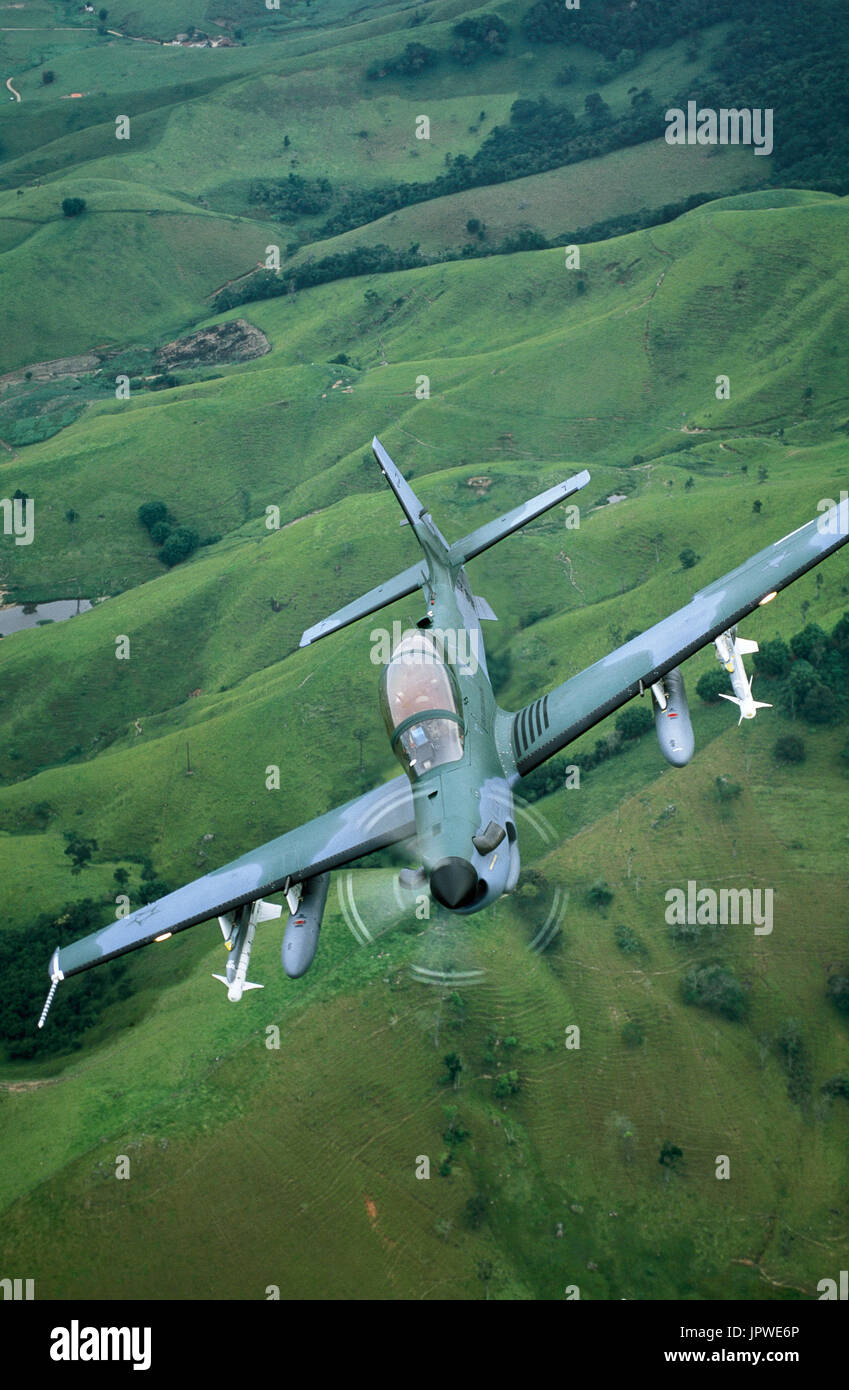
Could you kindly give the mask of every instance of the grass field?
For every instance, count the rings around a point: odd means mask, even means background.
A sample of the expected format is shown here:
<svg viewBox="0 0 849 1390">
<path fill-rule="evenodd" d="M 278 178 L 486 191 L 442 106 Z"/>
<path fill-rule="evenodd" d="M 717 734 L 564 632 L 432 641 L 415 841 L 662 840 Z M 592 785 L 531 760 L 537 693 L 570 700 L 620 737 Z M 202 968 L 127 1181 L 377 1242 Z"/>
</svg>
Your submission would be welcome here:
<svg viewBox="0 0 849 1390">
<path fill-rule="evenodd" d="M 484 627 L 504 709 L 518 708 L 686 602 L 696 590 L 812 517 L 848 483 L 846 199 L 804 190 L 741 191 L 762 162 L 734 150 L 714 159 L 658 143 L 417 206 L 300 252 L 299 258 L 374 242 L 455 251 L 475 215 L 496 241 L 526 223 L 550 235 L 701 191 L 736 190 L 662 226 L 582 247 L 580 272 L 565 267 L 562 248 L 341 280 L 209 318 L 214 291 L 264 258 L 266 244 L 313 237 L 320 218 L 263 222 L 245 200 L 251 179 L 325 173 L 340 190 L 435 176 L 447 152 L 472 154 L 520 94 L 584 104 L 600 60 L 580 49 L 571 86 L 554 85 L 564 52 L 519 38 L 520 3 L 497 7 L 514 29 L 505 56 L 460 74 L 447 63 L 420 79 L 366 83 L 364 67 L 415 39 L 445 49 L 462 4 L 436 0 L 411 30 L 412 7 L 286 4 L 265 15 L 239 3 L 225 14 L 245 47 L 187 51 L 82 32 L 72 6 L 26 3 L 32 22 L 77 27 L 44 40 L 0 31 L 0 56 L 23 95 L 0 116 L 0 292 L 5 306 L 0 389 L 0 497 L 34 499 L 35 543 L 0 534 L 0 590 L 6 603 L 86 596 L 90 612 L 0 641 L 0 932 L 91 896 L 112 917 L 124 866 L 134 906 L 145 859 L 169 887 L 188 881 L 399 772 L 380 721 L 371 629 L 419 616 L 415 598 L 304 650 L 301 631 L 414 560 L 416 548 L 367 448 L 376 432 L 451 541 L 586 466 L 578 530 L 557 509 L 469 565 L 469 579 L 500 619 Z M 279 968 L 280 926 L 259 928 L 250 977 L 265 984 L 234 1009 L 215 980 L 225 956 L 214 921 L 136 955 L 76 1052 L 0 1062 L 0 1263 L 49 1298 L 266 1299 L 495 1299 L 700 1300 L 816 1298 L 818 1281 L 846 1267 L 847 1103 L 822 1088 L 849 1071 L 849 1031 L 825 993 L 830 974 L 848 968 L 846 719 L 823 727 L 792 721 L 782 703 L 738 729 L 733 706 L 702 703 L 694 684 L 717 663 L 709 650 L 686 665 L 698 752 L 684 771 L 666 766 L 651 732 L 519 814 L 525 877 L 517 894 L 474 918 L 417 918 L 397 900 L 391 857 L 334 877 L 315 967 L 294 983 Z M 243 316 L 268 336 L 272 352 L 240 365 L 216 364 L 152 391 L 142 382 L 164 340 Z M 665 919 L 667 889 L 690 882 L 773 890 L 773 932 L 732 925 L 677 940 Z M 849 607 L 846 550 L 744 623 L 760 643 L 817 622 L 828 632 Z M 714 30 L 688 64 L 683 42 L 655 51 L 599 89 L 618 113 L 635 85 L 672 93 L 704 69 Z M 735 972 L 747 1005 L 737 1022 L 683 1002 L 686 972 L 713 962 Z M 110 27 L 157 38 L 222 17 L 214 7 L 155 4 L 109 14 Z M 135 514 L 154 499 L 209 544 L 169 571 Z M 95 350 L 119 355 L 44 380 L 32 365 Z M 64 837 L 74 831 L 98 842 L 90 866 L 72 875 Z M 775 739 L 792 731 L 805 739 L 805 762 L 777 763 Z M 557 894 L 564 914 L 547 950 L 530 949 Z M 479 971 L 475 984 L 423 985 L 424 970 Z M 418 111 L 430 112 L 434 140 L 418 151 L 411 127 Z M 577 740 L 570 756 L 613 736 L 612 719 Z M 350 893 L 374 940 L 366 949 L 352 923 Z M 135 377 L 129 401 L 113 395 L 121 365 Z M 113 137 L 116 112 L 132 117 L 126 149 Z M 63 197 L 85 197 L 83 217 L 62 216 Z M 71 1010 L 78 981 L 67 982 L 52 1007 Z M 600 908 L 590 894 L 600 880 L 613 896 Z M 463 1060 L 455 1088 L 443 1059 Z M 717 778 L 740 788 L 720 801 Z"/>
</svg>

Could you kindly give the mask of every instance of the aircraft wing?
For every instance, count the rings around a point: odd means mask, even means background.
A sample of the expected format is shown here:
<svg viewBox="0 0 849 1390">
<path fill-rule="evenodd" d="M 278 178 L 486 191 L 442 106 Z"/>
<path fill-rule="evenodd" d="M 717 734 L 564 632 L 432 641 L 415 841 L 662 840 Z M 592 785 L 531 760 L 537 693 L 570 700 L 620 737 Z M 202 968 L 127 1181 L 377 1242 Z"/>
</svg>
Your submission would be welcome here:
<svg viewBox="0 0 849 1390">
<path fill-rule="evenodd" d="M 756 554 L 739 567 L 699 591 L 688 604 L 512 716 L 511 743 L 519 774 L 524 776 L 583 733 L 731 627 L 769 598 L 810 570 L 849 540 L 849 498 Z"/>
<path fill-rule="evenodd" d="M 403 775 L 292 830 L 220 868 L 55 952 L 48 971 L 54 982 L 248 903 L 279 891 L 413 835 L 416 829 L 410 781 Z"/>
</svg>

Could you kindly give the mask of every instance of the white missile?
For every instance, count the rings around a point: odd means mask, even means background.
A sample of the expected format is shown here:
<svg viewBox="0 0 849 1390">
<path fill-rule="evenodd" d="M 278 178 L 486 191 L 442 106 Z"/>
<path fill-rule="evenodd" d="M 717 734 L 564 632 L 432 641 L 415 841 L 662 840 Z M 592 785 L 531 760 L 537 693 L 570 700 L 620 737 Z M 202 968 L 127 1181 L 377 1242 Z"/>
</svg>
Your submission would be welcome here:
<svg viewBox="0 0 849 1390">
<path fill-rule="evenodd" d="M 213 977 L 227 986 L 229 1000 L 236 1002 L 241 999 L 244 991 L 263 988 L 263 986 L 246 980 L 257 923 L 282 916 L 282 906 L 257 900 L 218 918 L 230 954 L 224 976 L 213 973 Z"/>
<path fill-rule="evenodd" d="M 759 644 L 754 640 L 736 637 L 736 628 L 720 635 L 715 641 L 717 657 L 730 677 L 734 695 L 729 695 L 720 691 L 720 697 L 737 704 L 740 710 L 738 725 L 745 719 L 753 719 L 759 709 L 772 707 L 770 703 L 754 701 L 752 694 L 752 678 L 747 677 L 742 656 L 759 651 Z"/>
</svg>

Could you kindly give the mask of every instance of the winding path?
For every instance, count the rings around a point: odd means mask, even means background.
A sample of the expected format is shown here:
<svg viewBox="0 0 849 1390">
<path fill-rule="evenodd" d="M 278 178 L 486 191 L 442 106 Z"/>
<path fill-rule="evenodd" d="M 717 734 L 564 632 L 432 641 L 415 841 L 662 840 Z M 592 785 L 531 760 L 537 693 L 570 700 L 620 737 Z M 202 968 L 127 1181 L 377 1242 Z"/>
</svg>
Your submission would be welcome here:
<svg viewBox="0 0 849 1390">
<path fill-rule="evenodd" d="M 6 87 L 19 103 L 21 100 L 21 94 L 14 88 L 11 77 L 6 79 Z"/>
</svg>

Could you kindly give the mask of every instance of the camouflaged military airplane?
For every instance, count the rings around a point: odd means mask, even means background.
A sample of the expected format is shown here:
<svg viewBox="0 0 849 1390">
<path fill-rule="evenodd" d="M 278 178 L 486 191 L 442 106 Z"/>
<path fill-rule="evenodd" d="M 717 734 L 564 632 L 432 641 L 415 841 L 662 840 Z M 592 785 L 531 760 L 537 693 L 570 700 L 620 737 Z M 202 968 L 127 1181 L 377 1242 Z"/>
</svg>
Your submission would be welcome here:
<svg viewBox="0 0 849 1390">
<path fill-rule="evenodd" d="M 405 773 L 76 942 L 55 950 L 49 965 L 51 986 L 39 1025 L 43 1024 L 60 980 L 217 916 L 229 955 L 223 981 L 232 1001 L 258 986 L 246 978 L 257 923 L 282 914 L 282 906 L 263 901 L 268 894 L 285 894 L 290 911 L 282 945 L 283 970 L 292 978 L 302 976 L 314 959 L 331 871 L 389 845 L 414 840 L 421 868 L 401 871 L 401 881 L 425 892 L 453 914 L 477 913 L 517 886 L 520 860 L 513 795 L 523 777 L 632 698 L 650 693 L 661 751 L 673 765 L 682 766 L 691 759 L 695 744 L 679 664 L 712 641 L 733 682 L 743 718 L 755 713 L 740 656 L 756 644 L 736 636 L 736 624 L 849 540 L 849 499 L 766 548 L 698 593 L 681 609 L 513 714 L 497 707 L 487 672 L 479 620 L 496 620 L 486 599 L 472 595 L 465 563 L 585 487 L 590 477 L 585 470 L 450 545 L 375 437 L 372 450 L 423 552 L 418 562 L 303 633 L 302 647 L 421 589 L 425 614 L 399 641 L 380 678 L 380 700 L 388 737 Z"/>
</svg>

